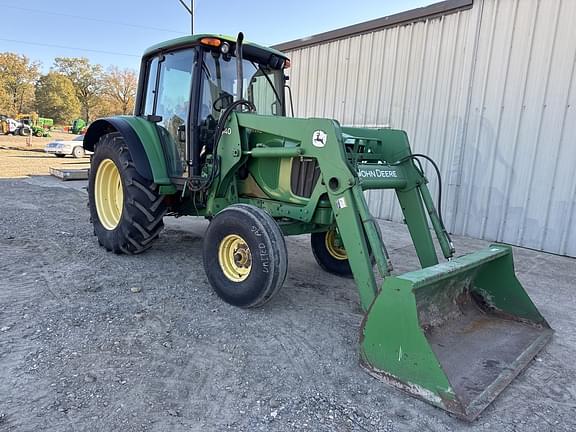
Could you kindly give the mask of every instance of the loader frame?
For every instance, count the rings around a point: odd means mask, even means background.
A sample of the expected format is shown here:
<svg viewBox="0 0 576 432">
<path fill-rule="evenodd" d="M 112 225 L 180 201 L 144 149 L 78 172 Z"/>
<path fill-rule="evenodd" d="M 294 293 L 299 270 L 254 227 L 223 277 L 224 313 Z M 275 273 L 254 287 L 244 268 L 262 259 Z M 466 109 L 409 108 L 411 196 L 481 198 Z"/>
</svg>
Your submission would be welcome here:
<svg viewBox="0 0 576 432">
<path fill-rule="evenodd" d="M 427 187 L 427 180 L 409 157 L 411 152 L 405 131 L 388 129 L 341 128 L 336 121 L 321 119 L 299 119 L 238 113 L 231 118 L 229 125 L 232 133 L 222 137 L 220 150 L 221 164 L 220 182 L 209 192 L 204 215 L 214 215 L 222 209 L 235 203 L 251 204 L 263 209 L 278 221 L 286 236 L 326 230 L 336 224 L 346 248 L 355 279 L 359 289 L 362 308 L 366 311 L 379 291 L 372 269 L 369 250 L 373 253 L 380 275 L 384 277 L 390 274 L 391 264 L 377 225 L 370 213 L 362 191 L 373 189 L 394 189 L 399 200 L 422 267 L 434 266 L 438 261 L 427 219 L 429 216 L 445 257 L 450 258 L 454 252 L 449 235 L 443 227 Z M 278 163 L 293 163 L 303 158 L 316 160 L 320 174 L 309 198 L 294 204 L 290 202 L 294 194 L 286 189 L 280 200 L 257 198 L 243 194 L 243 187 L 235 178 L 236 171 L 252 159 L 264 159 Z M 318 147 L 313 144 L 314 134 L 319 131 L 326 135 L 324 146 Z M 264 141 L 248 143 L 247 132 L 258 131 L 256 135 Z M 284 178 L 279 181 L 289 184 L 290 179 Z"/>
</svg>

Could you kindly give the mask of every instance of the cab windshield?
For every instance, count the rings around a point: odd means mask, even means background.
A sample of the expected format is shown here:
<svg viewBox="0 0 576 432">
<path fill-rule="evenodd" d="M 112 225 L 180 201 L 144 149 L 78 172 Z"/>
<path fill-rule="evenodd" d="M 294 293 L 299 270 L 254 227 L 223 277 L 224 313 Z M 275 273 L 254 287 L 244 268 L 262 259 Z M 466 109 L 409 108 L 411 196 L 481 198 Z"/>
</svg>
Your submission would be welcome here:
<svg viewBox="0 0 576 432">
<path fill-rule="evenodd" d="M 199 118 L 200 123 L 210 115 L 215 119 L 219 118 L 221 112 L 237 98 L 238 84 L 237 79 L 236 58 L 229 55 L 224 55 L 219 52 L 213 52 L 205 51 L 203 57 L 202 72 L 203 78 Z M 274 115 L 281 116 L 285 114 L 283 95 L 283 70 L 273 69 L 245 58 L 243 62 L 243 93 L 242 98 L 250 101 L 255 105 L 257 113 L 261 115 Z"/>
</svg>

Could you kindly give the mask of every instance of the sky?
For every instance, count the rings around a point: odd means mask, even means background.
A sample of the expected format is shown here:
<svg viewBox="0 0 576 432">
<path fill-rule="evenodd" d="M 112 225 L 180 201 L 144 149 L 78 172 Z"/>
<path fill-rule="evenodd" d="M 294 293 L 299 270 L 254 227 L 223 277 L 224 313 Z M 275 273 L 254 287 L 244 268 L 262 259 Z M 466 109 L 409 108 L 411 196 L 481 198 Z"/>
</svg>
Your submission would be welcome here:
<svg viewBox="0 0 576 432">
<path fill-rule="evenodd" d="M 190 16 L 178 0 L 101 0 L 89 2 L 80 0 L 61 0 L 48 2 L 44 0 L 29 0 L 23 3 L 12 0 L 0 0 L 0 52 L 8 51 L 26 55 L 32 60 L 42 62 L 42 71 L 47 72 L 51 66 L 55 57 L 85 57 L 106 67 L 114 65 L 123 68 L 138 69 L 142 52 L 149 46 L 162 41 L 190 34 Z M 427 5 L 440 0 L 359 0 L 355 2 L 340 0 L 299 0 L 281 1 L 243 0 L 239 1 L 223 0 L 216 2 L 208 0 L 196 0 L 195 11 L 195 33 L 218 33 L 235 35 L 242 30 L 248 40 L 266 45 L 289 41 Z"/>
</svg>

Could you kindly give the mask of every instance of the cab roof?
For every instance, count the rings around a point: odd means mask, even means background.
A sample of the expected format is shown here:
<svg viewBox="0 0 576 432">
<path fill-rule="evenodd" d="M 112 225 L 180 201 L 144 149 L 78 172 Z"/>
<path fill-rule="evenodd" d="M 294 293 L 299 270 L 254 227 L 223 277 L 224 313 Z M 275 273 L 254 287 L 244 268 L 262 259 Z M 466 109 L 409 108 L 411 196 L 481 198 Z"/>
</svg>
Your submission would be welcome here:
<svg viewBox="0 0 576 432">
<path fill-rule="evenodd" d="M 194 34 L 196 35 L 185 36 L 165 41 L 154 45 L 146 49 L 144 53 L 144 57 L 148 56 L 157 52 L 162 51 L 169 50 L 197 43 L 201 38 L 217 38 L 232 44 L 236 44 L 236 38 L 227 35 L 215 34 Z M 243 45 L 248 46 L 265 51 L 285 59 L 289 58 L 282 52 L 275 49 L 244 40 Z"/>
</svg>

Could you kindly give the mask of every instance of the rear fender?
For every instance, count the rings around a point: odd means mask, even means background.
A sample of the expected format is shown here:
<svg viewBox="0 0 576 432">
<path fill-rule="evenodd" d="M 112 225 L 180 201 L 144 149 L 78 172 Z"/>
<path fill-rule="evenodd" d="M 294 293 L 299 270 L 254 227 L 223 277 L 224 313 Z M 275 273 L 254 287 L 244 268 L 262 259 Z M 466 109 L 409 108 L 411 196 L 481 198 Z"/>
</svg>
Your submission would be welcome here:
<svg viewBox="0 0 576 432">
<path fill-rule="evenodd" d="M 101 136 L 108 133 L 115 132 L 121 133 L 129 149 L 137 171 L 141 175 L 159 185 L 172 185 L 168 174 L 163 151 L 160 139 L 156 130 L 156 125 L 142 118 L 131 116 L 117 116 L 100 119 L 91 124 L 86 133 L 84 139 L 83 146 L 85 150 L 93 151 Z"/>
</svg>

